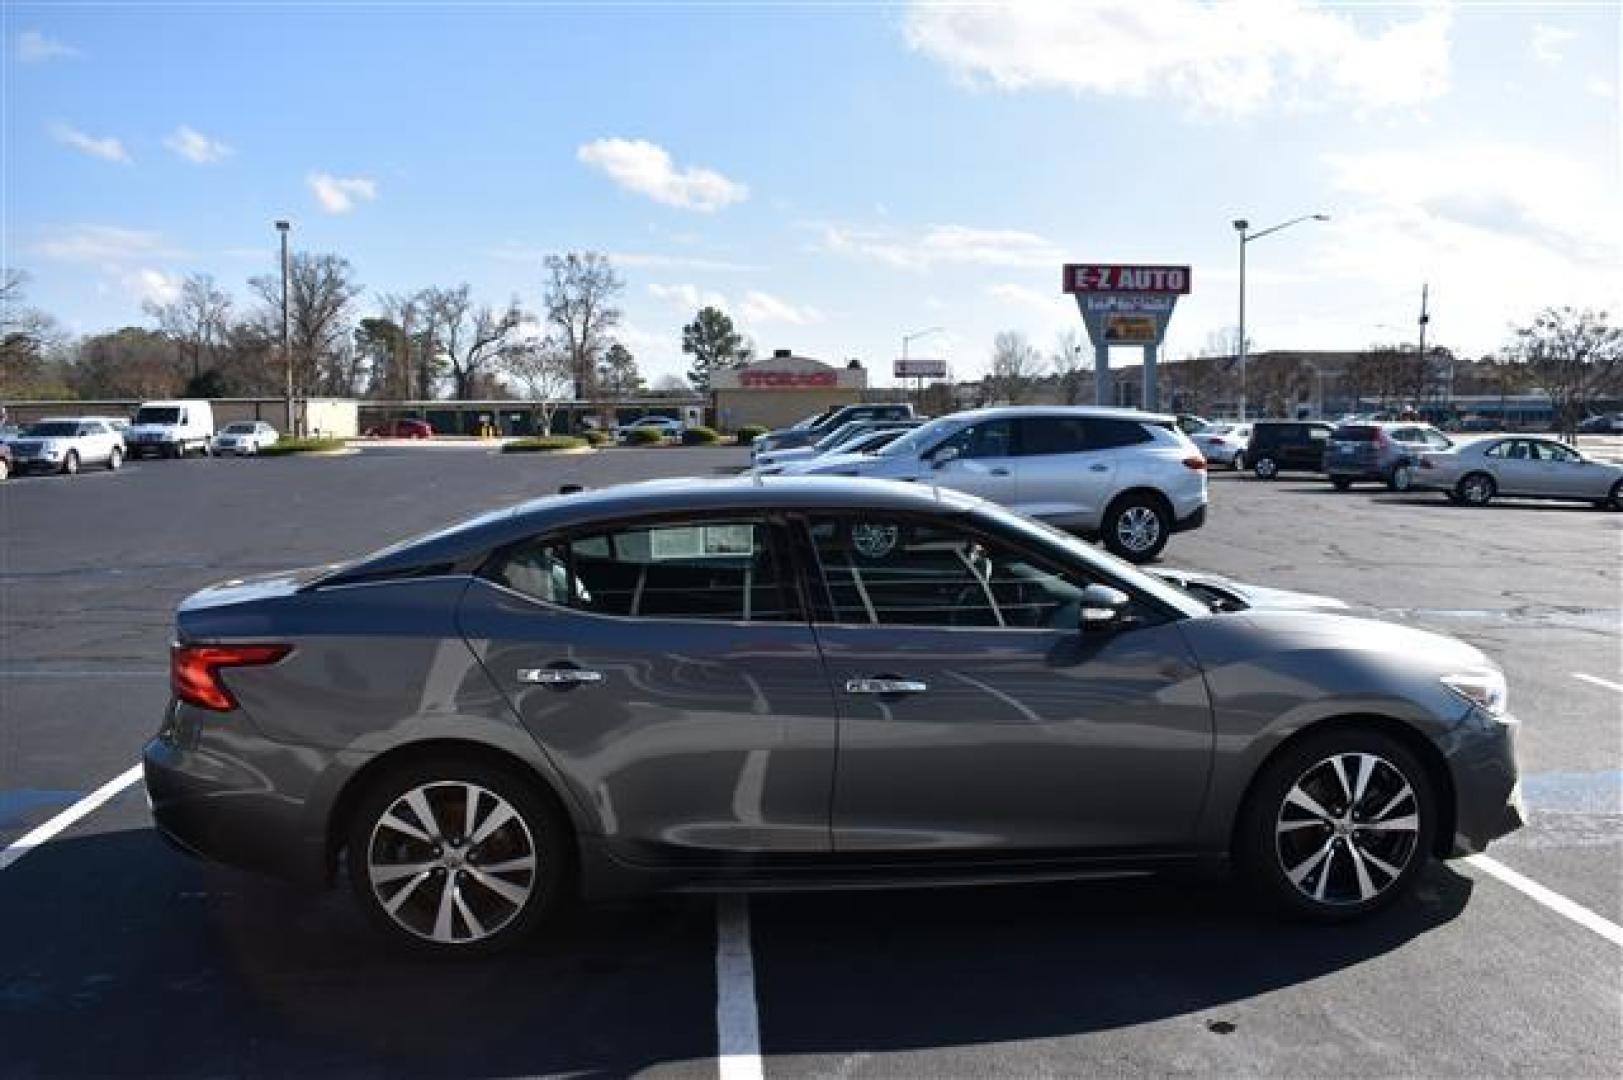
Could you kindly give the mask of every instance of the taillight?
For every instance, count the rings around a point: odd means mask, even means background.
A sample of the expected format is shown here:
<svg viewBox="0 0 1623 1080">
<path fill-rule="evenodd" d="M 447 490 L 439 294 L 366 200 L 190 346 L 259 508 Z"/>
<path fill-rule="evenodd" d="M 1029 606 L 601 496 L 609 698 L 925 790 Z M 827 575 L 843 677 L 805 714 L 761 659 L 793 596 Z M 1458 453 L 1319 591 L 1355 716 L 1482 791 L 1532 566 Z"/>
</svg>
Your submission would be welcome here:
<svg viewBox="0 0 1623 1080">
<path fill-rule="evenodd" d="M 1389 441 L 1384 432 L 1379 428 L 1374 431 L 1372 442 L 1378 448 L 1387 446 Z"/>
<path fill-rule="evenodd" d="M 1184 466 L 1193 470 L 1205 470 L 1207 467 L 1207 462 L 1203 456 L 1195 455 L 1183 459 L 1182 463 Z"/>
<path fill-rule="evenodd" d="M 281 660 L 291 652 L 291 646 L 276 644 L 233 645 L 203 645 L 199 646 L 176 644 L 171 648 L 171 683 L 173 692 L 177 698 L 195 706 L 216 711 L 229 711 L 237 707 L 237 702 L 220 678 L 223 668 L 268 665 Z"/>
</svg>

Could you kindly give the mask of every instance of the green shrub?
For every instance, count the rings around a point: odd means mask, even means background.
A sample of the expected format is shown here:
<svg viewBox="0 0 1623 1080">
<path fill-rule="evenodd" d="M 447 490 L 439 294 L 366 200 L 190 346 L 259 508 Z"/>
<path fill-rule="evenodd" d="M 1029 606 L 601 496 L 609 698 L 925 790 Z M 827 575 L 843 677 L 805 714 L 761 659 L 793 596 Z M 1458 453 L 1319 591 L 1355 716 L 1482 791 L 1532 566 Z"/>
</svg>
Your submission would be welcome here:
<svg viewBox="0 0 1623 1080">
<path fill-rule="evenodd" d="M 558 435 L 539 436 L 510 441 L 502 446 L 503 453 L 531 453 L 578 449 L 588 446 L 588 440 L 582 437 Z"/>
<path fill-rule="evenodd" d="M 661 444 L 664 440 L 664 436 L 657 428 L 649 427 L 633 427 L 627 431 L 625 440 L 628 445 L 650 445 Z"/>
<path fill-rule="evenodd" d="M 583 436 L 586 442 L 591 446 L 596 447 L 608 444 L 612 442 L 612 436 L 607 432 L 596 428 L 585 431 Z"/>
<path fill-rule="evenodd" d="M 738 445 L 745 446 L 752 444 L 756 438 L 766 433 L 767 428 L 760 425 L 747 425 L 738 429 L 736 433 L 736 440 Z"/>
<path fill-rule="evenodd" d="M 293 437 L 279 439 L 276 443 L 260 448 L 257 453 L 263 456 L 283 456 L 292 454 L 330 452 L 345 449 L 347 444 L 343 439 L 334 438 Z"/>
<path fill-rule="evenodd" d="M 709 445 L 720 441 L 721 436 L 714 429 L 700 425 L 693 425 L 685 428 L 682 435 L 682 444 L 688 446 Z"/>
</svg>

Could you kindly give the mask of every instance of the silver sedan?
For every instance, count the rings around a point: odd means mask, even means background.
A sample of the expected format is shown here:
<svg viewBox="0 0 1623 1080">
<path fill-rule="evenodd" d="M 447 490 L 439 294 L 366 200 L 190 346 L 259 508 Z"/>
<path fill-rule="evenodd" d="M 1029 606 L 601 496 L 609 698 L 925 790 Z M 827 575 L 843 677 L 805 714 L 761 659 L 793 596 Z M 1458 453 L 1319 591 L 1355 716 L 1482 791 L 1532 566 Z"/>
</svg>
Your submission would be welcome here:
<svg viewBox="0 0 1623 1080">
<path fill-rule="evenodd" d="M 1452 501 L 1478 506 L 1486 505 L 1496 497 L 1552 499 L 1590 502 L 1601 508 L 1623 509 L 1623 466 L 1597 461 L 1553 439 L 1519 436 L 1488 438 L 1460 445 L 1450 450 L 1422 455 L 1415 473 L 1414 488 L 1444 491 Z"/>
</svg>

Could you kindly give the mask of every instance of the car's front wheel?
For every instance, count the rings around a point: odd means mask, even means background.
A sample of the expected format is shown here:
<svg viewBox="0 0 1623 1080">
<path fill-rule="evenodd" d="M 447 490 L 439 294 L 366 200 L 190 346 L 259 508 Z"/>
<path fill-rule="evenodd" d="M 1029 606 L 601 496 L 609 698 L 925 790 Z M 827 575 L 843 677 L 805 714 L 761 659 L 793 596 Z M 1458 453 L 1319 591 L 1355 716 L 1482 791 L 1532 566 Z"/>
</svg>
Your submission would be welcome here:
<svg viewBox="0 0 1623 1080">
<path fill-rule="evenodd" d="M 1338 491 L 1346 491 L 1350 489 L 1352 485 L 1352 479 L 1344 477 L 1332 477 L 1331 482 L 1334 489 Z"/>
<path fill-rule="evenodd" d="M 1490 475 L 1480 472 L 1476 472 L 1467 475 L 1459 481 L 1456 490 L 1462 501 L 1473 506 L 1486 506 L 1496 494 L 1496 484 Z"/>
<path fill-rule="evenodd" d="M 1172 526 L 1171 516 L 1166 506 L 1154 498 L 1144 495 L 1131 495 L 1118 500 L 1107 511 L 1103 525 L 1102 536 L 1107 549 L 1122 558 L 1135 563 L 1149 562 L 1159 555 L 1166 545 Z"/>
<path fill-rule="evenodd" d="M 1607 504 L 1612 511 L 1623 511 L 1623 479 L 1613 483 L 1610 489 Z"/>
<path fill-rule="evenodd" d="M 123 452 L 119 449 L 115 447 L 110 454 L 107 463 L 108 470 L 115 471 L 119 469 L 123 463 Z"/>
<path fill-rule="evenodd" d="M 1343 728 L 1304 738 L 1284 749 L 1259 772 L 1242 813 L 1235 842 L 1235 857 L 1249 884 L 1269 902 L 1289 913 L 1317 921 L 1334 922 L 1362 915 L 1393 903 L 1409 890 L 1431 853 L 1436 825 L 1435 797 L 1429 777 L 1413 753 L 1399 741 L 1373 728 Z"/>
<path fill-rule="evenodd" d="M 387 773 L 364 793 L 349 824 L 346 855 L 353 894 L 374 924 L 395 941 L 417 951 L 448 956 L 482 955 L 504 949 L 531 933 L 562 903 L 572 868 L 566 823 L 529 782 L 507 770 L 480 762 L 451 760 L 421 763 Z"/>
<path fill-rule="evenodd" d="M 67 475 L 77 475 L 80 470 L 80 460 L 76 451 L 69 450 L 64 459 L 61 468 L 61 472 Z"/>
<path fill-rule="evenodd" d="M 1231 468 L 1235 471 L 1243 471 L 1246 467 L 1246 460 L 1244 452 L 1237 452 L 1231 460 Z"/>
<path fill-rule="evenodd" d="M 1407 463 L 1400 463 L 1394 467 L 1388 476 L 1387 483 L 1389 490 L 1396 492 L 1407 492 L 1412 487 L 1413 479 L 1413 467 Z"/>
<path fill-rule="evenodd" d="M 1253 472 L 1259 479 L 1272 480 L 1277 479 L 1279 472 L 1277 460 L 1270 456 L 1264 456 L 1257 459 L 1253 466 Z"/>
</svg>

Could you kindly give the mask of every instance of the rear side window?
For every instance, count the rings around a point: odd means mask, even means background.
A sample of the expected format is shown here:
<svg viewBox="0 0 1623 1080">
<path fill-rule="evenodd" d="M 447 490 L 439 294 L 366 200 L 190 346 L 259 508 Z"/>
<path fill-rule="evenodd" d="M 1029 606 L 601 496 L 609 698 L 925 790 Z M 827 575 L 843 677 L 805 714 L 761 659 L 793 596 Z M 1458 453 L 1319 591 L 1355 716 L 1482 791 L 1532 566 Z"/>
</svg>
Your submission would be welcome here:
<svg viewBox="0 0 1623 1080">
<path fill-rule="evenodd" d="M 1130 420 L 1089 418 L 1086 422 L 1087 449 L 1094 450 L 1111 449 L 1152 442 L 1154 438 L 1140 422 Z"/>
<path fill-rule="evenodd" d="M 763 523 L 748 521 L 712 521 L 626 528 L 561 541 L 544 539 L 522 546 L 502 559 L 487 576 L 525 595 L 555 605 L 604 615 L 740 621 L 780 621 L 796 617 L 786 599 L 785 582 Z"/>
<path fill-rule="evenodd" d="M 1017 453 L 1023 456 L 1031 456 L 1073 453 L 1086 449 L 1088 445 L 1088 431 L 1082 419 L 1073 417 L 1036 417 L 1017 421 Z"/>
<path fill-rule="evenodd" d="M 1351 442 L 1372 442 L 1376 440 L 1378 429 L 1372 426 L 1360 425 L 1345 425 L 1335 429 L 1332 435 L 1333 440 Z"/>
</svg>

